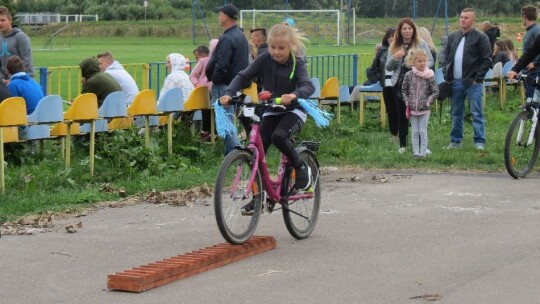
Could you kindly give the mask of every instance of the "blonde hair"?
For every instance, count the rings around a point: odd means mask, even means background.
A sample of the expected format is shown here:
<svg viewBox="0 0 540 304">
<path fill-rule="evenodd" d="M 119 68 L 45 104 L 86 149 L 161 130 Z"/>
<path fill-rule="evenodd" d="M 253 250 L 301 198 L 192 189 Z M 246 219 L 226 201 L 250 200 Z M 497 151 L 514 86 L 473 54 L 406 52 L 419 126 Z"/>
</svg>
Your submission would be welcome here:
<svg viewBox="0 0 540 304">
<path fill-rule="evenodd" d="M 428 29 L 424 27 L 419 27 L 418 30 L 420 38 L 426 42 L 429 47 L 432 51 L 437 51 L 436 47 L 432 40 L 432 37 Z"/>
<path fill-rule="evenodd" d="M 427 53 L 424 49 L 419 48 L 417 49 L 411 50 L 408 54 L 405 59 L 406 64 L 408 67 L 412 67 L 414 64 L 414 62 L 418 56 L 425 56 L 427 60 L 429 57 Z"/>
<path fill-rule="evenodd" d="M 306 47 L 304 43 L 308 41 L 304 34 L 299 31 L 294 27 L 290 26 L 288 23 L 284 22 L 273 26 L 268 33 L 267 41 L 272 38 L 279 37 L 283 38 L 289 41 L 289 46 L 294 56 L 303 58 L 306 54 Z"/>
</svg>

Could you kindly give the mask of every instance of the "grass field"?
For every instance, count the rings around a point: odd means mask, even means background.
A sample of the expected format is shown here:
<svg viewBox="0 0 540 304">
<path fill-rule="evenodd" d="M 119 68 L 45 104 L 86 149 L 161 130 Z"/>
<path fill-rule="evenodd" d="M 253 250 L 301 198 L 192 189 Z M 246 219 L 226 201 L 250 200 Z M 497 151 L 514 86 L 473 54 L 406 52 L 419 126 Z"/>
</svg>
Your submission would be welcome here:
<svg viewBox="0 0 540 304">
<path fill-rule="evenodd" d="M 156 38 L 146 37 L 142 38 L 132 37 L 103 37 L 98 40 L 78 37 L 79 38 L 71 38 L 71 49 L 63 50 L 42 50 L 38 49 L 33 51 L 34 63 L 35 67 L 77 66 L 82 59 L 93 56 L 108 49 L 122 64 L 135 63 L 164 62 L 166 55 L 175 52 L 180 53 L 194 61 L 193 50 L 197 47 L 187 40 L 175 38 Z M 356 46 L 308 46 L 308 55 L 348 54 L 372 52 L 374 45 L 360 45 Z M 36 48 L 44 44 L 45 40 L 43 37 L 32 38 L 32 44 Z"/>
</svg>

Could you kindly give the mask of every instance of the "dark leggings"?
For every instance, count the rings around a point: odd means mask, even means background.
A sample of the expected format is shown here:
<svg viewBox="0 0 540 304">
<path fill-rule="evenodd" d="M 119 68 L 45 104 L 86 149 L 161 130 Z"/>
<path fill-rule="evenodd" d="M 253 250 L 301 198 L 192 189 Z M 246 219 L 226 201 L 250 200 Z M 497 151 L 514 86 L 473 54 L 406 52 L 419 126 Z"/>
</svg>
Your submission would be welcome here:
<svg viewBox="0 0 540 304">
<path fill-rule="evenodd" d="M 396 106 L 394 99 L 394 95 L 392 89 L 392 87 L 384 87 L 383 90 L 383 94 L 386 110 L 390 132 L 393 136 L 397 136 L 398 134 L 398 118 Z"/>
<path fill-rule="evenodd" d="M 407 147 L 407 138 L 409 125 L 409 121 L 406 117 L 405 111 L 406 107 L 404 102 L 402 99 L 401 90 L 401 86 L 397 85 L 393 87 L 394 99 L 395 104 L 397 113 L 397 124 L 398 132 L 400 147 Z"/>
<path fill-rule="evenodd" d="M 263 117 L 260 126 L 260 131 L 265 153 L 266 153 L 270 145 L 273 144 L 290 160 L 295 168 L 301 167 L 302 163 L 291 140 L 291 136 L 301 131 L 304 123 L 300 117 L 291 112 L 279 115 L 268 115 Z"/>
</svg>

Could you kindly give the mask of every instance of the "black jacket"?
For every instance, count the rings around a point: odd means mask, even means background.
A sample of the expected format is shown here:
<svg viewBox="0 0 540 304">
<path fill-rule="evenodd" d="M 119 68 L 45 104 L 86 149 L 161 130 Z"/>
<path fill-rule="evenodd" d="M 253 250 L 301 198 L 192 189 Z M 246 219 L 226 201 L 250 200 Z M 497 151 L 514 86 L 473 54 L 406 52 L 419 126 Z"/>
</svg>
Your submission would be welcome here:
<svg viewBox="0 0 540 304">
<path fill-rule="evenodd" d="M 540 39 L 536 39 L 529 48 L 525 51 L 512 68 L 512 71 L 518 73 L 523 69 L 539 55 L 540 55 Z"/>
<path fill-rule="evenodd" d="M 247 67 L 249 63 L 249 49 L 248 42 L 241 29 L 236 24 L 225 31 L 223 35 L 219 39 L 219 41 L 205 70 L 207 78 L 217 85 L 228 85 L 231 81 L 239 72 Z"/>
<path fill-rule="evenodd" d="M 270 53 L 265 53 L 258 56 L 246 69 L 242 71 L 234 78 L 225 92 L 225 95 L 235 96 L 237 92 L 244 88 L 248 87 L 255 78 L 259 79 L 263 85 L 263 89 L 272 93 L 272 98 L 279 97 L 285 94 L 294 94 L 299 98 L 305 99 L 312 95 L 315 89 L 311 80 L 308 75 L 305 61 L 298 57 L 296 59 L 296 68 L 291 56 L 286 63 L 282 64 L 277 63 L 271 56 Z M 297 102 L 294 102 L 286 108 L 290 110 L 300 107 Z"/>
<path fill-rule="evenodd" d="M 473 28 L 463 36 L 461 30 L 456 31 L 450 34 L 448 38 L 447 46 L 445 50 L 446 65 L 443 69 L 445 81 L 454 81 L 453 70 L 455 53 L 462 38 L 465 35 L 465 43 L 463 51 L 463 56 L 462 79 L 465 86 L 470 86 L 474 80 L 478 83 L 483 82 L 485 75 L 492 65 L 492 53 L 488 38 L 484 33 L 480 32 Z"/>
</svg>

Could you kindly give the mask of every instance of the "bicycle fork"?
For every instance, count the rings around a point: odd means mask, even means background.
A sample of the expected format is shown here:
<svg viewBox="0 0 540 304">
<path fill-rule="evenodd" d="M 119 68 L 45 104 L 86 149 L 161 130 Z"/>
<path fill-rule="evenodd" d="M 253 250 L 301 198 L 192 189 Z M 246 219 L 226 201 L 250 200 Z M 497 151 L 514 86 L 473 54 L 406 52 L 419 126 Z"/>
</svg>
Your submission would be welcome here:
<svg viewBox="0 0 540 304">
<path fill-rule="evenodd" d="M 536 127 L 537 127 L 539 109 L 533 108 L 532 107 L 533 112 L 531 129 L 528 135 L 528 137 L 527 142 L 525 146 L 527 146 L 531 145 L 534 139 Z M 520 124 L 517 137 L 517 143 L 515 144 L 519 145 L 522 137 L 523 136 L 525 121 L 521 121 Z"/>
</svg>

